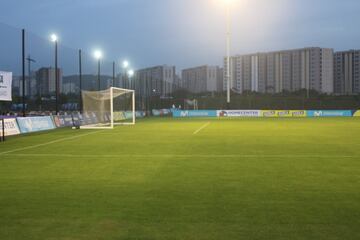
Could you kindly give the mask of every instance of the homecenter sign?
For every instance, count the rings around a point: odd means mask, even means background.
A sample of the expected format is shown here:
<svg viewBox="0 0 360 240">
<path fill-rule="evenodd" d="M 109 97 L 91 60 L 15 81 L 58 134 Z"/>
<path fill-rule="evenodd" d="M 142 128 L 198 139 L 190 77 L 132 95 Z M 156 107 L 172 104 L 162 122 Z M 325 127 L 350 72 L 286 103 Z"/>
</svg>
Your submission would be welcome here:
<svg viewBox="0 0 360 240">
<path fill-rule="evenodd" d="M 220 117 L 260 117 L 261 113 L 261 111 L 257 110 L 219 110 L 221 111 L 217 111 L 217 116 Z"/>
</svg>

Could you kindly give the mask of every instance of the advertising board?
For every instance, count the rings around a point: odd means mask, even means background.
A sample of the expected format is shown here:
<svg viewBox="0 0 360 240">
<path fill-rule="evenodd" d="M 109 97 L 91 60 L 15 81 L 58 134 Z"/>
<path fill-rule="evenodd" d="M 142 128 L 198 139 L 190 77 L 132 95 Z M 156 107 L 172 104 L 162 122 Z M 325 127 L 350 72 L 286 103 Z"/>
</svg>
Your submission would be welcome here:
<svg viewBox="0 0 360 240">
<path fill-rule="evenodd" d="M 135 112 L 136 118 L 144 118 L 146 115 L 147 114 L 143 111 L 137 111 Z"/>
<path fill-rule="evenodd" d="M 176 110 L 174 111 L 173 112 L 173 117 L 178 118 L 195 117 L 217 117 L 217 111 L 215 110 L 183 110 L 185 111 L 180 110 Z"/>
<path fill-rule="evenodd" d="M 9 136 L 16 135 L 20 134 L 20 131 L 15 118 L 6 118 L 8 119 L 4 119 L 5 131 L 5 136 Z M 2 130 L 3 126 L 2 127 L 2 122 L 0 119 L 0 135 L 2 134 Z"/>
<path fill-rule="evenodd" d="M 78 115 L 79 119 L 80 125 L 85 125 L 94 124 L 98 123 L 98 120 L 96 114 L 93 112 L 86 112 L 82 114 L 80 114 Z"/>
<path fill-rule="evenodd" d="M 265 117 L 285 118 L 291 118 L 302 117 L 306 117 L 307 115 L 306 111 L 302 110 L 262 110 L 260 116 Z"/>
<path fill-rule="evenodd" d="M 74 113 L 72 114 L 73 122 L 74 126 L 81 126 L 81 122 L 83 118 L 82 114 L 81 114 L 77 112 L 78 113 Z"/>
<path fill-rule="evenodd" d="M 356 110 L 358 111 L 354 111 L 353 116 L 354 117 L 360 117 L 360 110 Z"/>
<path fill-rule="evenodd" d="M 60 126 L 63 127 L 72 127 L 74 126 L 73 121 L 73 119 L 71 115 L 61 115 L 60 117 L 59 115 Z"/>
<path fill-rule="evenodd" d="M 172 112 L 171 111 L 170 109 L 153 109 L 152 111 L 152 115 L 155 116 L 170 116 Z"/>
<path fill-rule="evenodd" d="M 260 117 L 261 113 L 261 111 L 257 110 L 219 110 L 221 111 L 217 111 L 217 116 L 220 117 Z"/>
<path fill-rule="evenodd" d="M 22 133 L 28 133 L 41 131 L 54 129 L 55 127 L 54 123 L 51 117 L 49 116 L 46 116 L 42 117 L 19 117 L 16 119 L 21 132 Z"/>
<path fill-rule="evenodd" d="M 310 111 L 307 111 L 307 116 L 310 117 L 352 117 L 353 115 L 352 111 L 350 110 L 314 110 Z"/>
</svg>

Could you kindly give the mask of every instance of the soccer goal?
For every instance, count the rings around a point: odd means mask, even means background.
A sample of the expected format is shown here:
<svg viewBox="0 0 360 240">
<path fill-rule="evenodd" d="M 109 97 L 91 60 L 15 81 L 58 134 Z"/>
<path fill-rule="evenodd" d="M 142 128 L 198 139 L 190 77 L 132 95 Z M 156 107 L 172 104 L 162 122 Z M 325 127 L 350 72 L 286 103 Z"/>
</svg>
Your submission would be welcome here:
<svg viewBox="0 0 360 240">
<path fill-rule="evenodd" d="M 102 91 L 82 91 L 82 99 L 83 111 L 82 118 L 80 122 L 80 129 L 113 129 L 117 125 L 134 125 L 136 116 L 135 107 L 135 91 L 133 90 L 112 87 Z"/>
</svg>

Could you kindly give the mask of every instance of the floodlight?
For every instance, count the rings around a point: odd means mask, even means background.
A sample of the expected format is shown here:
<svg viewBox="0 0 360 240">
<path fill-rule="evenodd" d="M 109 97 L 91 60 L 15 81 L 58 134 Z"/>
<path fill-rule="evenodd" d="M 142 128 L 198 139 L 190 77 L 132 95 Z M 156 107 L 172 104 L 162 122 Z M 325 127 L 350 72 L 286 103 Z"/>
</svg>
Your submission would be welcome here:
<svg viewBox="0 0 360 240">
<path fill-rule="evenodd" d="M 58 40 L 58 38 L 56 34 L 51 34 L 50 38 L 52 42 L 57 42 Z"/>
<path fill-rule="evenodd" d="M 133 77 L 134 75 L 134 70 L 129 70 L 128 73 L 129 77 Z"/>
<path fill-rule="evenodd" d="M 126 59 L 124 62 L 123 60 L 123 68 L 125 68 L 125 69 L 129 67 L 130 64 L 129 63 Z"/>
<path fill-rule="evenodd" d="M 102 58 L 102 56 L 103 56 L 101 51 L 99 50 L 95 50 L 94 53 L 94 57 L 98 60 Z"/>
</svg>

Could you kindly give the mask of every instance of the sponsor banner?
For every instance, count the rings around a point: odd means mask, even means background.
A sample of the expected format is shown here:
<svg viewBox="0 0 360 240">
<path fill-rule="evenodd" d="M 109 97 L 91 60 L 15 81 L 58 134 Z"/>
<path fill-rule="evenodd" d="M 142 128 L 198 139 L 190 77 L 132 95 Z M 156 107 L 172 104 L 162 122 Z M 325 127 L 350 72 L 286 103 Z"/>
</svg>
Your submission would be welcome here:
<svg viewBox="0 0 360 240">
<path fill-rule="evenodd" d="M 307 115 L 307 111 L 301 110 L 262 110 L 260 114 L 261 117 L 270 117 L 281 118 L 302 117 L 306 117 Z"/>
<path fill-rule="evenodd" d="M 110 112 L 106 112 L 101 118 L 100 121 L 103 122 L 110 122 L 111 120 L 111 113 Z"/>
<path fill-rule="evenodd" d="M 121 121 L 126 119 L 125 112 L 119 111 L 121 112 L 116 112 L 112 113 L 114 114 L 114 121 Z"/>
<path fill-rule="evenodd" d="M 79 126 L 81 125 L 81 121 L 83 117 L 82 118 L 82 114 L 78 113 L 74 113 L 72 114 L 73 122 L 74 126 Z"/>
<path fill-rule="evenodd" d="M 51 117 L 50 116 L 47 116 L 43 117 L 18 117 L 17 120 L 18 125 L 20 129 L 21 133 L 26 133 L 42 131 L 47 130 L 55 129 L 55 126 L 53 121 Z"/>
<path fill-rule="evenodd" d="M 360 117 L 360 110 L 356 111 L 354 111 L 353 116 L 356 117 Z"/>
<path fill-rule="evenodd" d="M 85 112 L 85 113 L 81 115 L 79 113 L 80 121 L 81 124 L 79 125 L 86 125 L 97 124 L 99 122 L 97 117 L 95 113 L 93 112 Z"/>
<path fill-rule="evenodd" d="M 173 111 L 173 117 L 177 118 L 186 117 L 217 117 L 217 111 L 215 110 L 190 110 L 186 111 L 177 110 Z"/>
<path fill-rule="evenodd" d="M 314 111 L 307 111 L 307 116 L 310 117 L 352 117 L 353 115 L 352 111 L 350 110 L 318 110 Z"/>
<path fill-rule="evenodd" d="M 143 111 L 136 111 L 135 115 L 136 113 L 136 118 L 144 118 L 146 115 L 147 114 Z"/>
<path fill-rule="evenodd" d="M 15 120 L 16 116 L 12 115 L 0 115 L 0 119 L 14 118 Z"/>
<path fill-rule="evenodd" d="M 257 110 L 219 110 L 221 111 L 217 111 L 217 116 L 220 117 L 260 117 L 261 113 L 261 111 Z"/>
<path fill-rule="evenodd" d="M 70 127 L 74 126 L 73 121 L 73 119 L 71 115 L 62 115 L 58 117 L 60 125 L 59 127 Z"/>
<path fill-rule="evenodd" d="M 155 116 L 170 116 L 172 112 L 171 111 L 170 109 L 163 109 L 157 110 L 159 109 L 153 109 L 152 111 L 152 115 Z"/>
<path fill-rule="evenodd" d="M 20 131 L 15 118 L 6 118 L 8 119 L 4 119 L 5 131 L 5 136 L 9 136 L 16 135 L 20 134 Z M 2 120 L 0 120 L 0 135 L 2 135 L 2 131 L 3 127 L 2 124 Z"/>
<path fill-rule="evenodd" d="M 12 72 L 4 72 L 0 71 L 0 101 L 12 101 Z"/>
<path fill-rule="evenodd" d="M 132 119 L 133 115 L 133 112 L 129 111 L 126 111 L 125 114 L 125 119 Z"/>
<path fill-rule="evenodd" d="M 161 114 L 160 110 L 154 109 L 152 111 L 152 115 L 155 116 L 161 116 Z"/>
<path fill-rule="evenodd" d="M 59 117 L 57 116 L 53 116 L 53 119 L 55 126 L 59 128 L 60 127 L 62 127 L 60 121 Z"/>
</svg>

